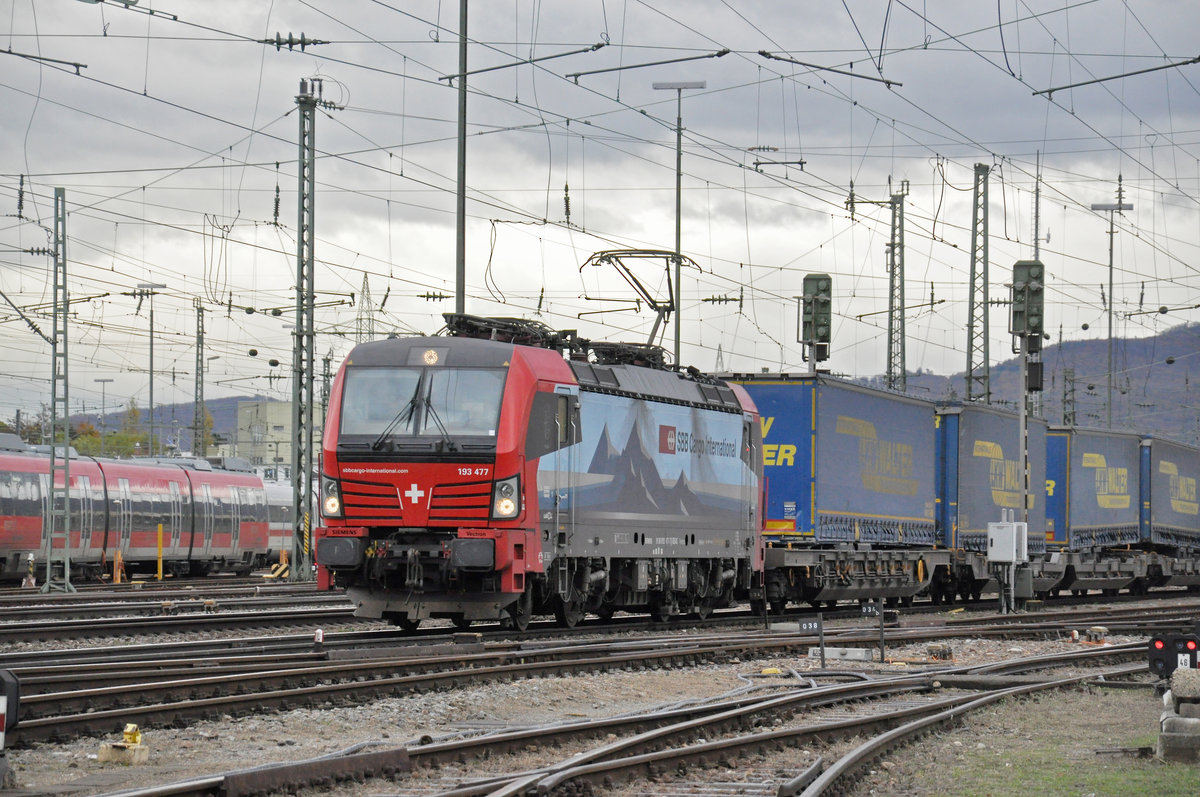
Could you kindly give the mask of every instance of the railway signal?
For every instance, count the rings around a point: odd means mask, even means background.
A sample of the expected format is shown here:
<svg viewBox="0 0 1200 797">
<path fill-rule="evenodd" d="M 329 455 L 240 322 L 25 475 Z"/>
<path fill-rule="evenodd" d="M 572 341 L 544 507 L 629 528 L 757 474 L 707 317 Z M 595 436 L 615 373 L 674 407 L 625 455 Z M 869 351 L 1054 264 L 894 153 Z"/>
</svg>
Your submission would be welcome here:
<svg viewBox="0 0 1200 797">
<path fill-rule="evenodd" d="M 828 360 L 831 337 L 832 315 L 831 299 L 832 281 L 828 274 L 809 274 L 804 277 L 801 318 L 801 341 L 809 346 L 811 351 L 810 357 L 813 362 Z"/>
<path fill-rule="evenodd" d="M 1168 678 L 1176 669 L 1183 668 L 1196 669 L 1200 664 L 1200 634 L 1177 634 L 1173 635 L 1156 635 L 1148 641 L 1148 661 L 1150 671 L 1162 678 Z"/>
<path fill-rule="evenodd" d="M 1011 333 L 1015 335 L 1029 335 L 1029 351 L 1034 352 L 1039 351 L 1041 339 L 1044 329 L 1044 266 L 1039 260 L 1024 260 L 1015 262 L 1013 267 Z"/>
</svg>

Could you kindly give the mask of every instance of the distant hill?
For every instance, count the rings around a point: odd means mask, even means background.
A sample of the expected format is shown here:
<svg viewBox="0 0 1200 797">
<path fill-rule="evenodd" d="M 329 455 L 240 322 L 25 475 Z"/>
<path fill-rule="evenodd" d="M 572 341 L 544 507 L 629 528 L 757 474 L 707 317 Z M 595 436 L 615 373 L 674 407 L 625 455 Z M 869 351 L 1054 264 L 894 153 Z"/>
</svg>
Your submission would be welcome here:
<svg viewBox="0 0 1200 797">
<path fill-rule="evenodd" d="M 191 429 L 193 421 L 193 403 L 158 405 L 155 412 L 156 426 L 164 441 L 167 435 L 173 436 L 179 428 L 185 451 L 191 447 Z M 213 434 L 232 441 L 236 430 L 238 403 L 244 401 L 276 401 L 267 397 L 259 396 L 239 396 L 206 400 L 205 407 L 213 417 Z M 100 430 L 105 423 L 109 432 L 121 426 L 126 410 L 122 409 L 102 416 L 98 413 L 73 414 L 71 421 L 73 425 L 87 420 Z M 140 407 L 144 414 L 146 408 Z"/>
<path fill-rule="evenodd" d="M 1192 444 L 1200 444 L 1200 323 L 1190 323 L 1173 327 L 1154 337 L 1114 340 L 1113 426 L 1164 436 Z M 1065 371 L 1073 368 L 1075 421 L 1076 425 L 1102 427 L 1106 422 L 1108 340 L 1087 340 L 1045 346 L 1041 357 L 1044 369 L 1044 388 L 1041 394 L 1041 416 L 1052 423 L 1063 423 L 1063 399 L 1071 394 Z M 965 392 L 965 371 L 947 377 L 926 372 L 907 373 L 908 392 L 937 399 L 961 399 Z M 1009 359 L 993 363 L 990 372 L 992 403 L 1016 409 L 1020 386 L 1018 357 L 1010 355 Z M 1197 386 L 1191 384 L 1190 367 L 1197 366 Z M 882 377 L 860 380 L 873 385 L 883 385 Z M 1001 353 L 991 350 L 993 360 Z"/>
</svg>

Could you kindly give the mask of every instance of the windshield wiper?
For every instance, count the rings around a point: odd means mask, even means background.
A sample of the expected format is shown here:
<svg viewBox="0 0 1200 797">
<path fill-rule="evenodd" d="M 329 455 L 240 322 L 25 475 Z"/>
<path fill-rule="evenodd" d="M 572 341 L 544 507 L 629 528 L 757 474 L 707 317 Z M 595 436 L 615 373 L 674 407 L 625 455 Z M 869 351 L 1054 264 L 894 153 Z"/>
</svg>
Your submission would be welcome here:
<svg viewBox="0 0 1200 797">
<path fill-rule="evenodd" d="M 437 412 L 433 405 L 432 400 L 427 396 L 424 400 L 424 406 L 427 414 L 434 422 L 442 437 L 442 441 L 444 448 L 450 451 L 456 451 L 457 447 L 453 440 L 448 433 Z"/>
<path fill-rule="evenodd" d="M 393 418 L 371 445 L 372 450 L 379 451 L 387 439 L 400 424 L 411 418 L 419 400 L 418 398 L 423 380 L 419 379 L 413 394 L 407 403 Z"/>
</svg>

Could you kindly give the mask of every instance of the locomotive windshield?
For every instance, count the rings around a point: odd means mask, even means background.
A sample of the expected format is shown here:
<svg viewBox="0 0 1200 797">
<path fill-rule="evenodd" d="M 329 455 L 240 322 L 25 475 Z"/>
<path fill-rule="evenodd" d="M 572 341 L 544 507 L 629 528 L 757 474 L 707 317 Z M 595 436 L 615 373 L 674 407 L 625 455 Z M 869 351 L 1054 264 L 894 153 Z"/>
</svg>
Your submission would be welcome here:
<svg viewBox="0 0 1200 797">
<path fill-rule="evenodd" d="M 352 367 L 345 374 L 340 427 L 341 438 L 368 438 L 377 451 L 390 441 L 403 444 L 404 439 L 435 437 L 452 444 L 456 437 L 495 437 L 505 377 L 505 369 L 470 368 Z"/>
</svg>

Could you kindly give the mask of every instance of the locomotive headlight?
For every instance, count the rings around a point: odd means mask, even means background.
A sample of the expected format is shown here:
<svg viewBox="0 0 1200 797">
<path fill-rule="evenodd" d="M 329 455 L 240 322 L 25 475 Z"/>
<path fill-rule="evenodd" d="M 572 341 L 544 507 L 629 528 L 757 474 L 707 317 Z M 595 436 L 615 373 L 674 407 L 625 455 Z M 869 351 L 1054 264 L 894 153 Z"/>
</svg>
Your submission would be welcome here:
<svg viewBox="0 0 1200 797">
<path fill-rule="evenodd" d="M 519 477 L 513 477 L 495 483 L 493 494 L 493 517 L 501 519 L 514 518 L 519 512 Z"/>
<path fill-rule="evenodd" d="M 337 480 L 322 476 L 321 481 L 321 498 L 322 514 L 326 517 L 342 517 L 342 503 L 339 484 Z"/>
</svg>

